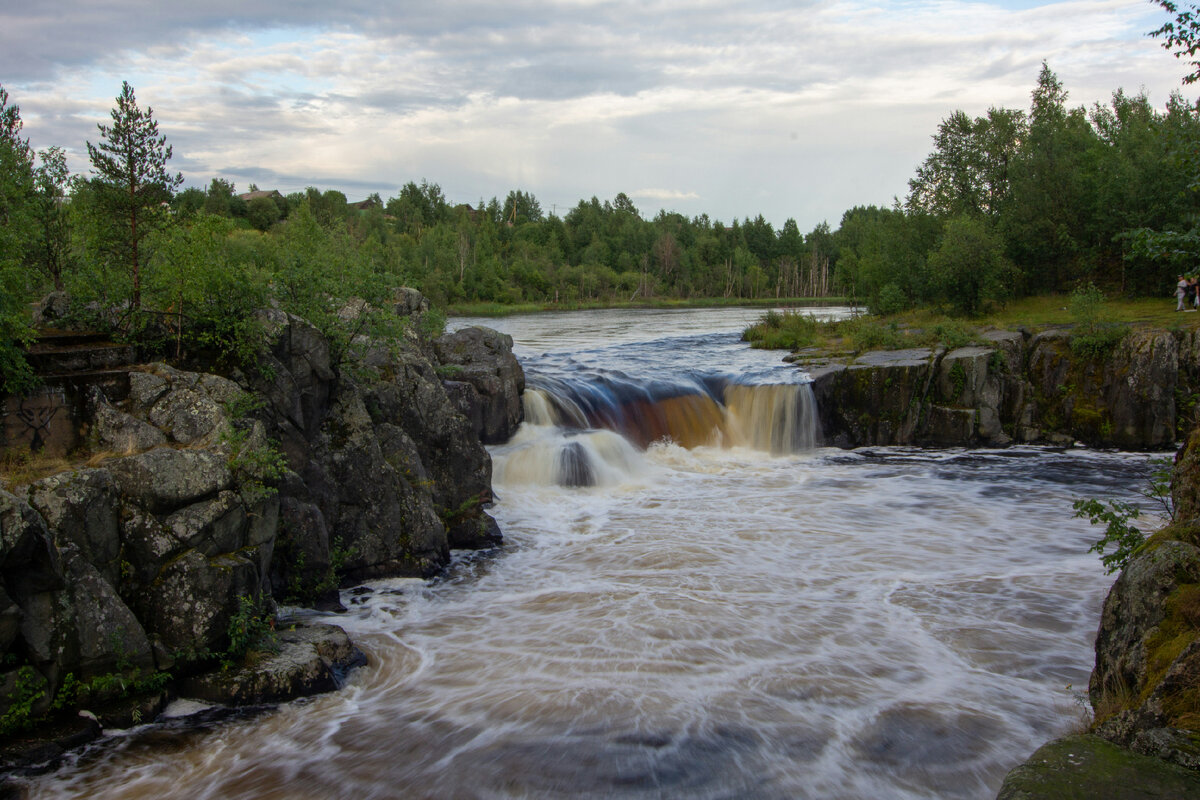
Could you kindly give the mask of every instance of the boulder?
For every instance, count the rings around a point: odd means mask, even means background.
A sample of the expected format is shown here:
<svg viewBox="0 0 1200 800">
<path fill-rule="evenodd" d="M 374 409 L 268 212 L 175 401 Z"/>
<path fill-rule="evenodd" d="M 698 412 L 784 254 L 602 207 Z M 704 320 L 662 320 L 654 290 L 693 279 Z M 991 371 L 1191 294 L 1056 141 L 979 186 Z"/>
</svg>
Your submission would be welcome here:
<svg viewBox="0 0 1200 800">
<path fill-rule="evenodd" d="M 51 326 L 63 320 L 70 314 L 70 299 L 66 292 L 60 291 L 52 291 L 34 305 L 32 321 L 36 327 Z"/>
<path fill-rule="evenodd" d="M 317 500 L 333 539 L 339 540 L 346 553 L 344 569 L 356 579 L 398 574 L 411 575 L 427 574 L 449 561 L 445 530 L 426 492 L 416 489 L 403 474 L 404 464 L 393 465 L 385 458 L 361 394 L 353 382 L 344 381 L 338 386 L 326 424 L 313 442 L 312 461 L 325 471 L 320 483 L 337 488 Z"/>
<path fill-rule="evenodd" d="M 38 669 L 48 682 L 47 700 L 51 697 L 68 671 L 81 680 L 125 669 L 146 667 L 151 664 L 150 646 L 141 624 L 112 587 L 72 541 L 64 536 L 56 545 L 42 518 L 25 502 L 8 493 L 0 492 L 0 575 L 3 579 L 4 597 L 0 599 L 0 637 L 6 653 L 16 651 Z"/>
<path fill-rule="evenodd" d="M 499 444 L 508 440 L 523 420 L 523 407 L 521 396 L 525 388 L 524 372 L 512 351 L 512 337 L 484 327 L 472 326 L 442 336 L 433 341 L 442 376 L 459 385 L 450 392 L 460 410 L 472 423 L 483 444 Z"/>
<path fill-rule="evenodd" d="M 262 583 L 260 574 L 254 562 L 240 554 L 228 553 L 209 558 L 198 550 L 189 549 L 167 563 L 159 574 L 143 591 L 138 600 L 138 611 L 148 633 L 158 638 L 168 651 L 185 655 L 195 655 L 223 651 L 229 645 L 228 626 L 238 607 L 238 597 L 257 597 Z"/>
<path fill-rule="evenodd" d="M 185 680 L 180 687 L 182 695 L 216 703 L 244 705 L 280 702 L 339 688 L 348 669 L 367 663 L 365 656 L 353 646 L 344 631 L 337 626 L 317 623 L 305 623 L 277 632 L 265 650 L 241 666 L 218 673 L 208 673 Z"/>
<path fill-rule="evenodd" d="M 104 469 L 82 469 L 56 474 L 33 483 L 29 488 L 29 502 L 45 521 L 58 543 L 71 542 L 109 584 L 116 586 L 120 577 L 120 554 L 121 548 L 118 491 L 111 473 Z"/>
<path fill-rule="evenodd" d="M 99 448 L 123 454 L 129 454 L 144 451 L 167 443 L 167 436 L 157 428 L 150 424 L 118 409 L 112 405 L 98 388 L 92 387 L 88 399 L 92 421 L 92 432 Z"/>
<path fill-rule="evenodd" d="M 277 309 L 266 309 L 258 313 L 257 319 L 263 327 L 266 345 L 256 358 L 258 368 L 250 380 L 256 393 L 267 401 L 274 427 L 267 434 L 279 440 L 284 451 L 294 465 L 303 462 L 307 456 L 308 440 L 317 434 L 327 412 L 329 398 L 336 380 L 328 342 L 315 327 L 306 321 Z"/>
<path fill-rule="evenodd" d="M 225 457 L 205 450 L 177 450 L 166 448 L 159 448 L 145 453 L 111 460 L 104 464 L 111 473 L 121 494 L 155 512 L 169 511 L 214 495 L 232 485 L 233 479 Z"/>
<path fill-rule="evenodd" d="M 133 413 L 142 415 L 152 425 L 166 434 L 174 442 L 185 445 L 214 444 L 228 429 L 230 421 L 226 408 L 243 393 L 239 386 L 228 379 L 219 376 L 178 370 L 164 364 L 154 364 L 142 371 L 130 373 L 130 405 Z"/>
</svg>

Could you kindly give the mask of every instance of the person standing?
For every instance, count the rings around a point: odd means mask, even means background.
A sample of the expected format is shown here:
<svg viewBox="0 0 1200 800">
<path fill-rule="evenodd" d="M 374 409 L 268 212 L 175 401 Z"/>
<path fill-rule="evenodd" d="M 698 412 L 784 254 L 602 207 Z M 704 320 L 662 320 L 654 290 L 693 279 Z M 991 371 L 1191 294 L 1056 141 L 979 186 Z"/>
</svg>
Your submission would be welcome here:
<svg viewBox="0 0 1200 800">
<path fill-rule="evenodd" d="M 1176 311 L 1183 311 L 1187 290 L 1188 283 L 1186 278 L 1182 275 L 1178 275 L 1177 280 L 1176 289 L 1175 293 L 1177 298 L 1177 306 Z"/>
</svg>

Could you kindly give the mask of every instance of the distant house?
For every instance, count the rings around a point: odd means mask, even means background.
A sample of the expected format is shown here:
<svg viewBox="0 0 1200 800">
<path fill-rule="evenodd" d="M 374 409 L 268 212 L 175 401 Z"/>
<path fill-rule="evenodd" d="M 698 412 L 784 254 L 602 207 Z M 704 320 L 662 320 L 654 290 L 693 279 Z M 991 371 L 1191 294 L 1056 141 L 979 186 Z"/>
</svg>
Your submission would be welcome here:
<svg viewBox="0 0 1200 800">
<path fill-rule="evenodd" d="M 283 196 L 278 190 L 257 190 L 250 192 L 241 194 L 237 197 L 246 202 L 262 197 L 268 198 L 274 200 L 282 200 Z"/>
<path fill-rule="evenodd" d="M 376 196 L 372 196 L 364 200 L 347 204 L 347 208 L 361 211 L 365 211 L 377 207 L 382 207 L 384 203 Z"/>
</svg>

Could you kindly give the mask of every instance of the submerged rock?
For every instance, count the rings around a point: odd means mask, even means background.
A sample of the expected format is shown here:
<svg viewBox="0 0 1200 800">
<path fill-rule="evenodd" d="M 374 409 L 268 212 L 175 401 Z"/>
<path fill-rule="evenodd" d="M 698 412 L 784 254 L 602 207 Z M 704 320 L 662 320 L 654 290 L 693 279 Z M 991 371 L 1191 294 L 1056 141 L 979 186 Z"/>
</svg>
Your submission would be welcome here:
<svg viewBox="0 0 1200 800">
<path fill-rule="evenodd" d="M 230 705 L 248 705 L 280 702 L 336 689 L 341 685 L 348 670 L 366 663 L 366 657 L 354 646 L 340 626 L 316 623 L 304 623 L 275 634 L 274 652 L 267 651 L 251 654 L 250 663 L 228 670 L 204 674 L 184 681 L 179 688 L 182 695 L 206 701 Z"/>
</svg>

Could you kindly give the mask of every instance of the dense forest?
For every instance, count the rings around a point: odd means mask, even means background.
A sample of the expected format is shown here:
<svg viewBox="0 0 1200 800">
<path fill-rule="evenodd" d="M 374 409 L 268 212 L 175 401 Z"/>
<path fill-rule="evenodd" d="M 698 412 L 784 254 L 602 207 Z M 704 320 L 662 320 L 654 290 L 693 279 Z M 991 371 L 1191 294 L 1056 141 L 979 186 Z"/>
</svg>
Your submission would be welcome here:
<svg viewBox="0 0 1200 800">
<path fill-rule="evenodd" d="M 967 316 L 1021 294 L 1067 291 L 1090 282 L 1110 293 L 1166 295 L 1177 272 L 1193 269 L 1200 246 L 1195 226 L 1200 158 L 1200 107 L 1175 94 L 1160 111 L 1145 96 L 1116 91 L 1108 104 L 1073 108 L 1058 77 L 1043 64 L 1027 109 L 992 108 L 978 118 L 956 110 L 933 133 L 933 149 L 909 182 L 909 194 L 891 207 L 857 207 L 845 212 L 836 230 L 824 223 L 804 234 L 791 218 L 777 229 L 761 215 L 724 222 L 663 211 L 645 218 L 626 195 L 581 201 L 562 216 L 545 213 L 534 195 L 518 189 L 472 206 L 450 206 L 436 182 L 408 182 L 392 197 L 350 202 L 341 192 L 313 189 L 287 195 L 250 185 L 242 195 L 231 182 L 216 176 L 206 188 L 180 188 L 183 177 L 166 169 L 172 153 L 149 108 L 141 107 L 126 83 L 97 144 L 87 143 L 91 174 L 70 176 L 61 147 L 34 153 L 23 136 L 19 108 L 0 86 L 0 389 L 15 390 L 29 382 L 18 344 L 30 340 L 29 303 L 56 288 L 71 298 L 73 314 L 130 335 L 186 327 L 189 346 L 206 346 L 230 358 L 253 346 L 252 309 L 271 300 L 335 329 L 348 298 L 380 303 L 397 285 L 415 286 L 440 305 L 466 302 L 523 303 L 633 302 L 653 298 L 789 298 L 840 295 L 883 314 L 930 303 Z"/>
</svg>

